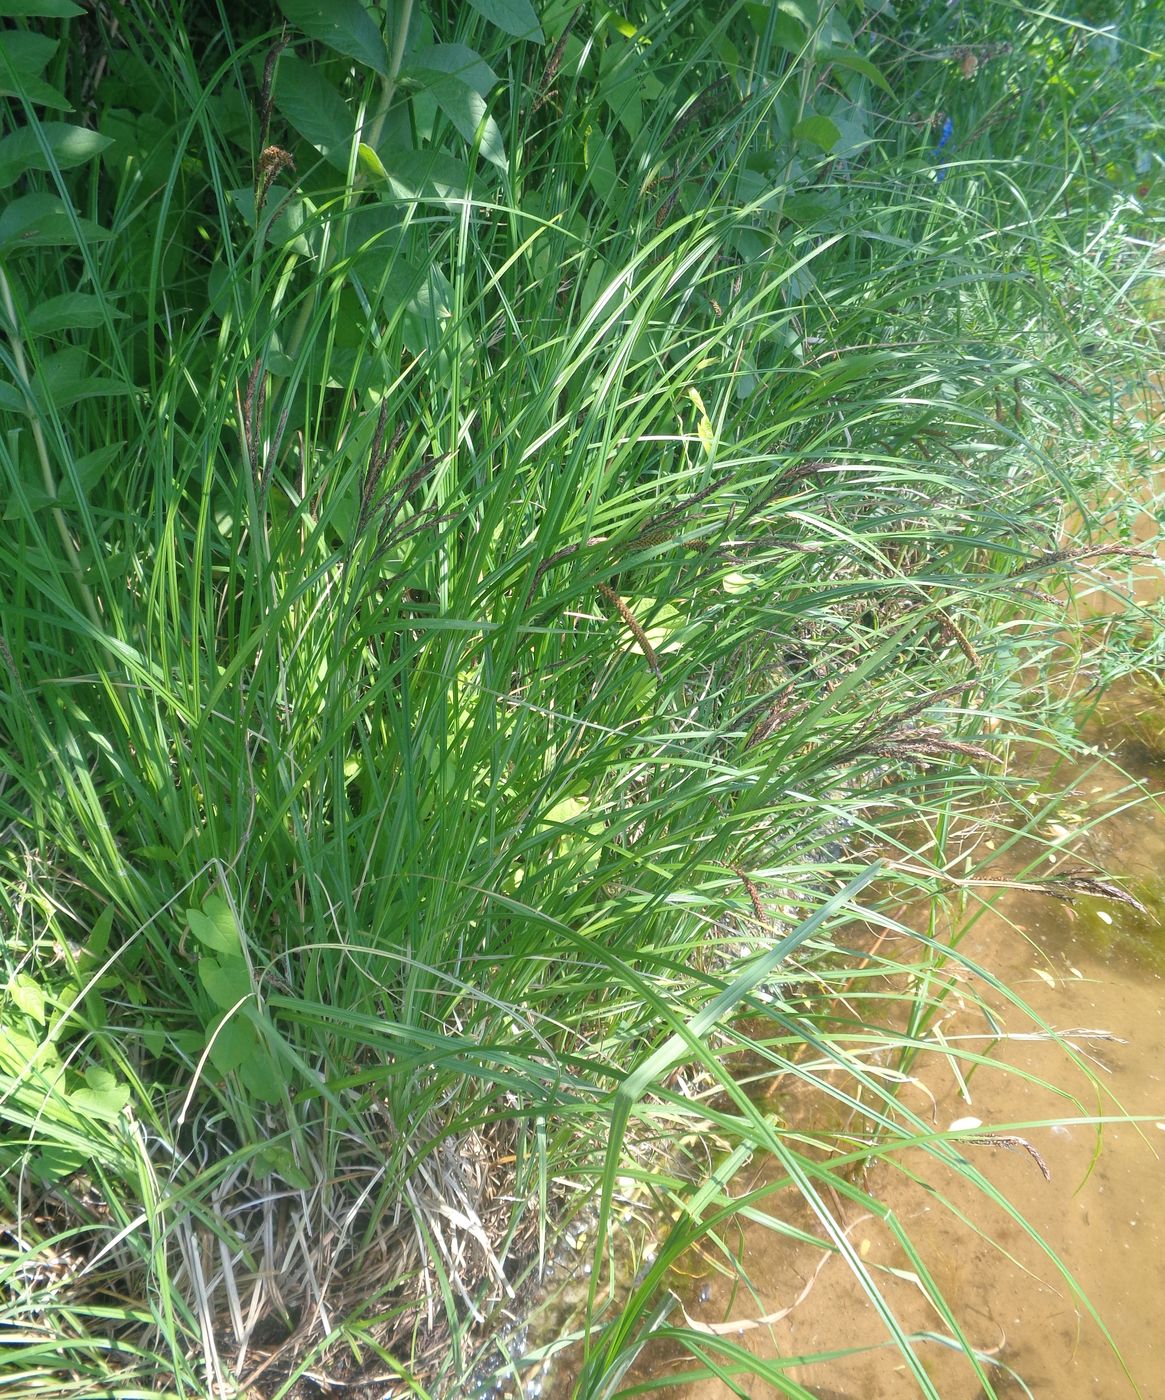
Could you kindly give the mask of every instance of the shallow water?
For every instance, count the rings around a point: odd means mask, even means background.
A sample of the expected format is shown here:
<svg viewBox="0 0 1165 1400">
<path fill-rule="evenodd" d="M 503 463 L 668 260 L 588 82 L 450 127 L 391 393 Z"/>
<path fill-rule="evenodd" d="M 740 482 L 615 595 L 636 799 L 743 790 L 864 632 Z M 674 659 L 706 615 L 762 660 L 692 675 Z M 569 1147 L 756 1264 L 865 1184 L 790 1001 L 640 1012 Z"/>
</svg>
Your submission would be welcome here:
<svg viewBox="0 0 1165 1400">
<path fill-rule="evenodd" d="M 1000 1396 L 1023 1395 L 1020 1375 L 1037 1399 L 1165 1395 L 1165 1334 L 1160 1321 L 1165 1288 L 1165 932 L 1160 923 L 1165 868 L 1165 807 L 1141 801 L 1087 831 L 1070 844 L 1063 865 L 1089 858 L 1139 892 L 1149 912 L 1086 897 L 1072 907 L 1032 893 L 1009 893 L 973 925 L 959 949 L 1021 995 L 1035 1013 L 1059 1031 L 1103 1029 L 1120 1039 L 1070 1036 L 1101 1082 L 1103 1099 L 1056 1045 L 1033 1039 L 1003 1040 L 992 1058 L 1073 1092 L 1080 1104 L 1002 1068 L 985 1067 L 961 1084 L 946 1062 L 929 1056 L 902 1100 L 938 1129 L 970 1116 L 992 1128 L 1008 1124 L 1034 1148 L 1051 1177 L 1024 1148 L 966 1144 L 964 1153 L 1081 1282 L 1121 1357 L 1046 1253 L 1006 1211 L 918 1148 L 871 1171 L 864 1184 L 904 1228 L 973 1345 L 990 1354 L 991 1383 Z M 839 1258 L 821 1265 L 822 1255 L 754 1226 L 746 1229 L 741 1263 L 755 1293 L 732 1292 L 723 1276 L 693 1268 L 681 1295 L 691 1319 L 716 1326 L 768 1316 L 794 1304 L 812 1278 L 808 1294 L 780 1323 L 728 1334 L 755 1354 L 771 1358 L 856 1348 L 824 1365 L 790 1367 L 788 1374 L 816 1395 L 838 1400 L 905 1400 L 920 1393 L 862 1289 Z M 917 1279 L 909 1259 L 886 1226 L 846 1206 L 850 1237 L 907 1332 L 948 1333 Z M 936 1340 L 915 1343 L 915 1351 L 944 1400 L 973 1400 L 985 1392 L 966 1358 Z M 1105 764 L 1082 775 L 1079 796 L 1090 814 L 1129 801 L 1128 778 Z M 944 1037 L 987 1051 L 991 1048 L 982 1012 L 953 1005 L 940 1023 Z M 1159 793 L 1165 790 L 1165 767 L 1133 742 L 1114 755 L 1126 773 Z M 1146 1123 L 1103 1127 L 1023 1125 L 1122 1112 L 1149 1115 Z M 713 1381 L 661 1390 L 673 1400 L 720 1400 L 741 1392 Z M 668 1357 L 647 1352 L 635 1379 L 658 1384 L 674 1371 Z M 1032 1022 L 995 997 L 999 1018 L 1011 1031 L 1031 1032 Z M 749 1379 L 742 1390 L 753 1400 L 779 1395 L 773 1386 Z M 779 1200 L 784 1217 L 820 1231 L 807 1212 L 799 1220 L 786 1192 Z M 740 1187 L 762 1185 L 764 1172 Z"/>
</svg>

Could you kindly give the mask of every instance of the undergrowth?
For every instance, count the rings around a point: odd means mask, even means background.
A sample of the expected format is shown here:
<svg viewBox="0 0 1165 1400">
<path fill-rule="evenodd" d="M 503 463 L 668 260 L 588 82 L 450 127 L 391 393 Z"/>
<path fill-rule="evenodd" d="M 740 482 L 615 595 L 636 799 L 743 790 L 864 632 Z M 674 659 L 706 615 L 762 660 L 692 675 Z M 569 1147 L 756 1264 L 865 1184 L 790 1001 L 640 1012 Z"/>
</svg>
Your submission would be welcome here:
<svg viewBox="0 0 1165 1400">
<path fill-rule="evenodd" d="M 666 1265 L 695 1239 L 730 1239 L 733 1165 L 769 1152 L 863 1282 L 923 1395 L 934 1386 L 830 1204 L 866 1198 L 855 1165 L 917 1142 L 953 1172 L 975 1173 L 952 1138 L 901 1109 L 893 1082 L 827 1018 L 854 917 L 887 925 L 905 897 L 939 928 L 972 829 L 1032 823 L 1015 757 L 1031 744 L 1073 750 L 1078 700 L 1146 662 L 1144 610 L 1122 631 L 1067 626 L 1062 590 L 1076 578 L 1117 591 L 1137 552 L 1119 528 L 1154 447 L 1125 400 L 1142 375 L 1159 163 L 1151 3 L 1101 22 L 1001 5 L 986 23 L 945 6 L 589 4 L 285 2 L 285 28 L 263 11 L 37 0 L 0 37 L 8 134 L 0 142 L 0 313 L 4 334 L 0 820 L 5 969 L 0 1031 L 3 1395 L 307 1395 L 321 1374 L 372 1395 L 461 1394 L 501 1316 L 580 1206 L 595 1212 L 579 1396 L 611 1396 L 668 1306 Z M 806 1076 L 859 1124 L 832 1156 L 782 1126 L 736 1078 L 742 1063 L 763 1077 Z M 864 1032 L 889 1052 L 925 1053 L 935 978 L 869 996 Z M 629 1292 L 610 1270 L 627 1195 L 680 1212 L 656 1263 Z M 754 1369 L 783 1393 L 804 1394 L 778 1365 L 672 1326 L 706 1374 Z M 934 1304 L 988 1394 L 993 1381 L 938 1292 Z M 916 956 L 934 968 L 958 952 L 921 933 Z"/>
</svg>

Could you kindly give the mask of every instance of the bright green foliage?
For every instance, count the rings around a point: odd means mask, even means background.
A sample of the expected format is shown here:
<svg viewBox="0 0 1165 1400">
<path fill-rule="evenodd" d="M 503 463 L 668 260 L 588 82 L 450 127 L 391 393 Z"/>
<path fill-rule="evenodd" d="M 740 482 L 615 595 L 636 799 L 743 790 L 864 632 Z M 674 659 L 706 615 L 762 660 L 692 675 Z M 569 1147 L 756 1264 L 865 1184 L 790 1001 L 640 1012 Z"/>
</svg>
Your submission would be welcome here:
<svg viewBox="0 0 1165 1400">
<path fill-rule="evenodd" d="M 730 1165 L 767 1149 L 805 1198 L 855 1194 L 845 1166 L 910 1141 L 970 1174 L 953 1145 L 904 1110 L 826 1015 L 851 973 L 837 943 L 862 899 L 869 916 L 914 892 L 938 931 L 948 868 L 973 822 L 1025 820 L 1003 759 L 1026 736 L 1075 740 L 1054 678 L 1096 661 L 1044 587 L 1072 571 L 1061 534 L 1075 505 L 1083 544 L 1106 540 L 1109 479 L 1140 445 L 1116 406 L 1149 341 L 1136 304 L 1155 213 L 1137 162 L 1160 136 L 1143 107 L 1116 126 L 1101 98 L 1151 65 L 1150 3 L 1118 18 L 1112 64 L 1059 19 L 1003 6 L 1000 40 L 945 4 L 898 16 L 855 4 L 281 2 L 286 28 L 151 5 L 7 5 L 0 70 L 9 116 L 0 145 L 0 460 L 6 500 L 0 543 L 0 810 L 6 962 L 0 992 L 1 1203 L 45 1259 L 61 1244 L 27 1224 L 49 1197 L 85 1270 L 8 1288 L 5 1325 L 67 1315 L 53 1348 L 11 1349 L 30 1392 L 203 1395 L 233 1379 L 247 1310 L 289 1330 L 312 1314 L 293 1365 L 307 1369 L 339 1341 L 365 1365 L 462 1394 L 472 1365 L 468 1331 L 550 1247 L 573 1181 L 597 1204 L 598 1241 L 581 1396 L 613 1395 L 667 1300 L 662 1262 L 623 1308 L 600 1308 L 616 1192 L 634 1160 L 645 1189 L 687 1202 L 661 1262 L 696 1238 L 728 1239 Z M 742 1062 L 788 1075 L 807 1044 L 849 1076 L 820 1083 L 862 1123 L 848 1155 L 823 1159 L 766 1114 L 735 1080 Z M 915 1053 L 943 996 L 924 974 L 904 1018 L 874 962 L 862 974 L 863 1011 L 888 1052 Z M 861 1274 L 924 1394 L 934 1386 L 823 1206 L 822 1238 Z M 721 1146 L 722 1168 L 645 1154 L 655 1137 Z M 419 1325 L 445 1317 L 450 1339 L 434 1382 Z M 727 1108 L 677 1091 L 674 1073 L 695 1064 Z M 925 975 L 953 956 L 936 937 L 918 937 Z M 1111 648 L 1105 677 L 1147 662 L 1130 647 Z M 27 1280 L 8 1232 L 7 1277 Z M 900 870 L 922 823 L 930 844 Z M 1074 124 L 1089 107 L 1094 155 Z"/>
</svg>

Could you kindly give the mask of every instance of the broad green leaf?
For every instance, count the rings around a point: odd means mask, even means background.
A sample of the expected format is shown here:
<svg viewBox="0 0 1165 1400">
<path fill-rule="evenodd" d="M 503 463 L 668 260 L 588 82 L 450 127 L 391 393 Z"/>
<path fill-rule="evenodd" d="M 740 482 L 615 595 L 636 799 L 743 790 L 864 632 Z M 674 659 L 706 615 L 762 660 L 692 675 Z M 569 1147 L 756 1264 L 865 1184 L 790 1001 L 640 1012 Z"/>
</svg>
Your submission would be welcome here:
<svg viewBox="0 0 1165 1400">
<path fill-rule="evenodd" d="M 63 201 L 53 195 L 38 191 L 9 202 L 0 213 L 0 250 L 12 252 L 25 247 L 61 246 L 73 244 L 79 235 L 87 241 L 103 240 L 110 236 L 109 232 L 90 220 L 69 213 Z"/>
<path fill-rule="evenodd" d="M 252 988 L 248 966 L 242 958 L 229 956 L 222 958 L 204 957 L 199 960 L 198 969 L 199 979 L 216 1007 L 223 1011 L 230 1011 L 251 994 Z"/>
<path fill-rule="evenodd" d="M 430 196 L 460 202 L 464 197 L 469 185 L 469 173 L 466 163 L 444 153 L 429 149 L 419 150 L 382 146 L 379 155 L 393 194 L 402 199 L 409 200 Z"/>
<path fill-rule="evenodd" d="M 445 75 L 458 78 L 484 98 L 499 81 L 498 76 L 478 53 L 462 44 L 450 43 L 425 46 L 412 55 L 407 70 L 403 75 L 417 78 L 427 86 L 424 75 Z"/>
<path fill-rule="evenodd" d="M 82 378 L 68 381 L 59 392 L 55 394 L 52 401 L 58 409 L 86 400 L 124 396 L 130 392 L 130 388 L 124 381 L 107 376 L 87 376 Z"/>
<path fill-rule="evenodd" d="M 836 51 L 853 51 L 854 35 L 842 11 L 843 6 L 832 4 L 823 7 L 818 32 L 818 51 L 823 57 Z M 782 0 L 782 9 L 792 8 L 788 0 Z"/>
<path fill-rule="evenodd" d="M 542 43 L 543 36 L 536 14 L 529 0 L 469 0 L 472 7 L 486 19 L 508 34 Z"/>
<path fill-rule="evenodd" d="M 110 903 L 102 912 L 94 922 L 84 947 L 77 960 L 77 974 L 84 977 L 103 962 L 108 947 L 115 913 L 114 906 Z M 65 495 L 63 489 L 59 496 Z"/>
<path fill-rule="evenodd" d="M 296 1163 L 293 1154 L 288 1148 L 273 1144 L 262 1149 L 254 1158 L 255 1170 L 258 1176 L 277 1174 L 296 1189 L 307 1190 L 311 1187 L 311 1179 Z"/>
<path fill-rule="evenodd" d="M 8 68 L 22 84 L 39 76 L 56 52 L 59 43 L 55 38 L 25 30 L 10 30 L 0 33 L 0 95 L 17 95 L 19 90 L 8 85 L 12 80 Z"/>
<path fill-rule="evenodd" d="M 54 1076 L 60 1068 L 59 1058 L 53 1045 L 36 1039 L 8 1024 L 0 1024 L 0 1069 L 3 1073 L 21 1076 L 21 1092 L 37 1093 L 32 1084 L 31 1069 L 35 1065 L 40 1072 Z"/>
<path fill-rule="evenodd" d="M 715 442 L 715 432 L 702 397 L 697 389 L 689 387 L 687 391 L 689 396 L 697 410 L 697 431 L 701 444 L 709 454 L 714 450 Z"/>
<path fill-rule="evenodd" d="M 53 1145 L 41 1148 L 30 1161 L 31 1172 L 41 1184 L 52 1184 L 71 1176 L 84 1166 L 87 1159 L 85 1154 L 75 1149 L 64 1146 Z"/>
<path fill-rule="evenodd" d="M 786 14 L 782 13 L 778 15 L 773 34 L 773 42 L 776 47 L 796 56 L 804 53 L 810 42 L 805 26 Z"/>
<path fill-rule="evenodd" d="M 113 1074 L 97 1066 L 90 1066 L 85 1072 L 86 1086 L 75 1090 L 67 1096 L 70 1107 L 87 1118 L 114 1122 L 130 1100 L 130 1091 L 127 1085 L 117 1080 Z"/>
<path fill-rule="evenodd" d="M 816 4 L 804 3 L 800 0 L 777 0 L 776 7 L 780 13 L 791 17 L 801 24 L 806 30 L 811 29 L 817 22 L 818 9 Z"/>
<path fill-rule="evenodd" d="M 64 94 L 42 79 L 34 78 L 24 82 L 21 95 L 28 101 L 38 106 L 64 112 L 68 112 L 74 110 L 68 99 Z M 0 91 L 0 96 L 17 95 Z"/>
<path fill-rule="evenodd" d="M 439 106 L 467 142 L 474 143 L 481 127 L 480 153 L 493 164 L 504 170 L 507 165 L 501 134 L 496 122 L 487 112 L 484 100 L 467 84 L 453 77 L 441 77 L 427 86 Z"/>
<path fill-rule="evenodd" d="M 70 19 L 85 14 L 83 8 L 69 0 L 0 0 L 0 18 L 25 18 L 36 17 Z"/>
<path fill-rule="evenodd" d="M 268 191 L 263 213 L 267 239 L 273 244 L 286 247 L 304 257 L 310 256 L 312 251 L 310 244 L 300 232 L 312 207 L 309 201 L 294 195 L 287 187 L 276 183 Z M 254 188 L 249 186 L 227 192 L 251 229 L 256 228 Z M 272 213 L 276 213 L 274 219 L 267 223 Z"/>
<path fill-rule="evenodd" d="M 59 409 L 86 399 L 125 395 L 129 390 L 124 381 L 107 376 L 85 374 L 89 354 L 85 350 L 71 346 L 44 358 L 34 381 L 34 391 L 41 404 L 50 404 Z"/>
<path fill-rule="evenodd" d="M 549 826 L 573 824 L 580 815 L 590 809 L 590 798 L 584 795 L 579 797 L 565 797 L 556 802 L 546 813 L 543 819 L 544 823 Z"/>
<path fill-rule="evenodd" d="M 103 956 L 107 949 L 112 929 L 115 911 L 111 903 L 106 907 L 94 922 L 86 944 L 86 952 L 97 957 Z"/>
<path fill-rule="evenodd" d="M 35 306 L 26 317 L 29 335 L 53 335 L 63 330 L 93 328 L 104 324 L 107 319 L 121 319 L 124 313 L 103 306 L 102 299 L 89 293 L 62 293 Z"/>
<path fill-rule="evenodd" d="M 283 1097 L 285 1082 L 273 1057 L 265 1048 L 259 1048 L 242 1062 L 239 1071 L 239 1076 L 247 1090 L 257 1099 L 266 1103 L 277 1103 Z"/>
<path fill-rule="evenodd" d="M 828 61 L 835 66 L 853 71 L 865 77 L 888 94 L 894 96 L 893 90 L 881 71 L 868 59 L 854 51 L 840 51 L 828 54 Z"/>
<path fill-rule="evenodd" d="M 587 138 L 585 150 L 588 181 L 604 200 L 608 200 L 617 187 L 617 169 L 614 153 L 607 137 L 602 131 L 592 131 Z"/>
<path fill-rule="evenodd" d="M 806 226 L 814 224 L 838 214 L 841 206 L 841 199 L 837 190 L 831 189 L 790 196 L 786 199 L 782 207 L 783 215 L 794 222 Z"/>
<path fill-rule="evenodd" d="M 382 33 L 369 12 L 356 0 L 279 0 L 280 8 L 288 20 L 309 36 L 337 52 L 361 62 L 386 78 L 389 71 L 389 59 Z"/>
<path fill-rule="evenodd" d="M 245 1019 L 234 1017 L 224 1023 L 220 1023 L 213 1029 L 209 1059 L 219 1074 L 224 1075 L 231 1073 L 250 1056 L 256 1054 L 259 1049 L 258 1037 L 252 1026 Z"/>
<path fill-rule="evenodd" d="M 221 897 L 212 895 L 205 899 L 202 910 L 187 909 L 187 920 L 192 934 L 206 947 L 229 956 L 239 956 L 241 949 L 241 935 L 233 913 L 228 904 Z"/>
<path fill-rule="evenodd" d="M 612 44 L 605 49 L 601 58 L 602 86 L 603 96 L 612 114 L 634 139 L 642 129 L 642 101 L 646 91 L 648 75 L 644 64 L 636 59 L 629 46 Z"/>
<path fill-rule="evenodd" d="M 832 154 L 840 158 L 851 159 L 872 143 L 872 138 L 869 134 L 862 109 L 856 106 L 844 106 L 840 104 L 830 117 L 838 129 L 839 137 L 832 150 Z"/>
<path fill-rule="evenodd" d="M 133 854 L 144 861 L 173 863 L 177 858 L 177 853 L 171 847 L 157 843 L 149 843 L 134 848 Z"/>
<path fill-rule="evenodd" d="M 72 110 L 66 97 L 42 79 L 40 74 L 57 50 L 57 42 L 54 38 L 25 30 L 0 31 L 0 96 L 21 96 L 36 104 L 60 110 Z"/>
<path fill-rule="evenodd" d="M 292 54 L 281 59 L 274 95 L 277 108 L 290 124 L 333 165 L 346 171 L 354 127 L 354 120 L 343 97 L 327 80 L 318 66 L 303 61 Z"/>
<path fill-rule="evenodd" d="M 55 163 L 61 170 L 78 165 L 94 157 L 111 144 L 111 139 L 91 130 L 64 122 L 52 121 L 39 124 L 40 141 L 37 128 L 25 126 L 0 139 L 0 188 L 7 188 L 28 169 L 49 170 Z"/>
<path fill-rule="evenodd" d="M 45 994 L 43 988 L 29 974 L 21 973 L 16 975 L 7 988 L 7 993 L 13 1004 L 28 1017 L 39 1025 L 43 1025 L 45 1021 Z"/>
<path fill-rule="evenodd" d="M 840 130 L 830 118 L 819 115 L 812 115 L 798 122 L 793 129 L 793 137 L 798 140 L 811 142 L 827 152 L 831 151 L 840 138 Z"/>
<path fill-rule="evenodd" d="M 84 399 L 121 395 L 128 392 L 128 386 L 122 381 L 106 376 L 87 375 L 88 352 L 80 347 L 70 346 L 53 354 L 44 357 L 33 382 L 34 395 L 44 405 L 51 404 L 60 409 Z"/>
<path fill-rule="evenodd" d="M 387 181 L 388 173 L 376 152 L 366 143 L 360 141 L 357 151 L 358 160 L 362 169 L 368 174 L 376 178 Z"/>
</svg>

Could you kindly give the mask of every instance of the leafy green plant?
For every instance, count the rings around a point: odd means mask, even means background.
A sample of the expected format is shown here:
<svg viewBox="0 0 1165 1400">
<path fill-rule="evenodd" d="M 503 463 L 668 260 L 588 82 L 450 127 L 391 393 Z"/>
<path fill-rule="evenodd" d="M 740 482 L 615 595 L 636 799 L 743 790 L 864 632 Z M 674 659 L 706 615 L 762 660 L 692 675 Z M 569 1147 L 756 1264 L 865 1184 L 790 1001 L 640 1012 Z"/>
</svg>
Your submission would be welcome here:
<svg viewBox="0 0 1165 1400">
<path fill-rule="evenodd" d="M 0 296 L 5 341 L 2 679 L 5 969 L 0 1054 L 6 1216 L 51 1227 L 6 1226 L 7 1321 L 70 1320 L 17 1362 L 39 1387 L 109 1394 L 293 1386 L 319 1361 L 457 1394 L 500 1307 L 552 1252 L 556 1228 L 585 1198 L 598 1212 L 581 1394 L 616 1393 L 657 1312 L 663 1264 L 616 1307 L 617 1198 L 629 1171 L 685 1218 L 663 1258 L 732 1217 L 729 1166 L 769 1151 L 807 1200 L 854 1188 L 842 1167 L 917 1141 L 959 1163 L 822 1024 L 845 969 L 843 933 L 871 879 L 938 912 L 964 834 L 998 801 L 1002 823 L 1021 805 L 1001 758 L 1034 735 L 1076 743 L 1053 679 L 1091 662 L 1040 585 L 1077 565 L 1121 564 L 1121 547 L 1061 548 L 1062 502 L 1095 528 L 1104 467 L 1128 442 L 1078 346 L 1104 344 L 1106 374 L 1132 380 L 1145 333 L 1128 295 L 1146 260 L 1109 209 L 1057 222 L 1061 183 L 1014 123 L 980 156 L 961 112 L 938 179 L 936 118 L 956 103 L 937 82 L 898 108 L 915 70 L 855 7 L 527 4 L 282 4 L 285 27 L 217 25 L 142 1 L 108 14 L 45 2 L 12 6 L 0 73 L 20 122 L 0 147 L 12 194 L 0 216 Z M 870 1129 L 835 1170 L 758 1107 L 737 1076 L 751 1054 L 771 1081 L 799 1074 L 804 1047 L 854 1075 L 843 1096 Z M 906 1032 L 871 990 L 871 1034 L 889 1051 L 915 1054 L 939 993 L 920 975 Z M 1045 53 L 1057 26 L 1034 16 L 989 80 L 1014 90 L 1023 46 Z M 648 1151 L 655 1140 L 722 1142 L 721 1164 Z M 725 1109 L 674 1087 L 688 1072 L 727 1097 Z M 921 819 L 934 834 L 926 859 L 903 860 Z M 28 1254 L 53 1262 L 49 1281 L 28 1285 Z M 920 935 L 927 968 L 950 955 Z M 825 1244 L 846 1252 L 823 1209 Z"/>
</svg>

